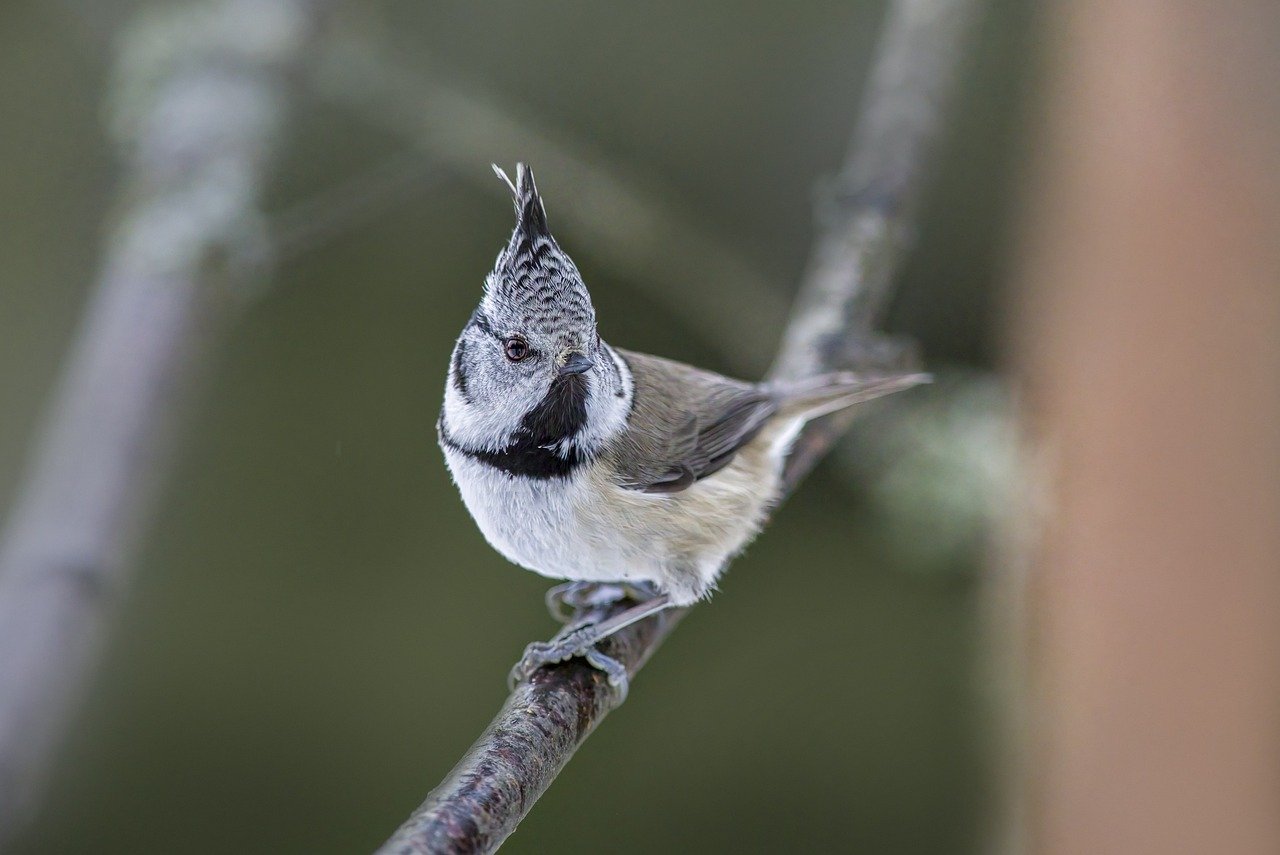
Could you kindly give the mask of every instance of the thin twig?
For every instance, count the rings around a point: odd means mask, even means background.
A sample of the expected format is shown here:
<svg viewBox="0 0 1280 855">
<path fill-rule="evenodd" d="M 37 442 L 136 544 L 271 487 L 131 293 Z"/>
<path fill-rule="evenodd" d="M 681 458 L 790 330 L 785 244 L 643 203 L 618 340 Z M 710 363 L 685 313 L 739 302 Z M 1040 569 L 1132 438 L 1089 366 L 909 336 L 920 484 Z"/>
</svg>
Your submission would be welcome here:
<svg viewBox="0 0 1280 855">
<path fill-rule="evenodd" d="M 291 71 L 316 26 L 323 4 L 315 0 L 219 0 L 169 11 L 144 14 L 123 31 L 108 113 L 124 166 L 117 226 L 109 241 L 103 270 L 56 394 L 44 432 L 0 541 L 0 844 L 13 837 L 34 809 L 60 736 L 94 660 L 135 558 L 141 528 L 154 506 L 183 390 L 235 298 L 218 284 L 240 279 L 241 266 L 257 264 L 263 239 L 258 204 L 266 166 L 280 132 Z"/>
<path fill-rule="evenodd" d="M 269 243 L 272 263 L 277 265 L 301 257 L 412 200 L 438 188 L 448 177 L 434 162 L 417 152 L 402 151 L 353 176 L 333 184 L 271 216 Z"/>
<path fill-rule="evenodd" d="M 464 87 L 394 58 L 394 49 L 344 31 L 329 38 L 310 79 L 318 94 L 342 104 L 370 123 L 403 137 L 422 153 L 460 177 L 497 192 L 485 155 L 501 163 L 517 159 L 536 164 L 543 181 L 576 188 L 572 197 L 560 200 L 554 213 L 587 252 L 595 253 L 603 265 L 697 319 L 699 330 L 741 369 L 761 370 L 759 341 L 771 341 L 777 330 L 773 321 L 787 309 L 776 288 L 747 260 L 692 219 L 660 191 L 652 178 L 633 176 L 586 145 L 517 115 L 474 86 Z M 730 284 L 739 298 L 729 305 L 718 296 L 723 291 L 706 283 Z"/>
<path fill-rule="evenodd" d="M 829 198 L 818 241 L 773 376 L 794 376 L 837 368 L 878 367 L 901 358 L 899 345 L 887 345 L 873 330 L 907 239 L 929 145 L 935 139 L 968 22 L 977 0 L 895 0 L 890 9 L 860 121 L 839 183 L 840 191 Z M 383 855 L 415 853 L 492 852 L 511 833 L 593 729 L 623 698 L 598 672 L 579 659 L 540 670 L 516 690 L 469 752 L 380 850 Z M 649 618 L 608 639 L 606 653 L 623 662 L 633 677 L 685 614 L 681 609 Z M 811 424 L 798 440 L 784 479 L 788 493 L 848 425 L 845 420 L 827 419 Z M 599 620 L 614 612 L 606 610 L 583 616 Z"/>
</svg>

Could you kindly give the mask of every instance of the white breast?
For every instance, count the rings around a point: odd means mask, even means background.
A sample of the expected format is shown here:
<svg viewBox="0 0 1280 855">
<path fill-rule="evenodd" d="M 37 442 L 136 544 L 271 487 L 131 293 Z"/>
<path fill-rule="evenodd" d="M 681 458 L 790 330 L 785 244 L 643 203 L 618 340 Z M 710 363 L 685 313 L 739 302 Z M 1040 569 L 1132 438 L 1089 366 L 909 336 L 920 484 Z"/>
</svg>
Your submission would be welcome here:
<svg viewBox="0 0 1280 855">
<path fill-rule="evenodd" d="M 552 578 L 604 580 L 597 562 L 593 562 L 580 541 L 574 522 L 577 509 L 585 499 L 583 477 L 579 474 L 564 478 L 538 479 L 513 476 L 478 461 L 457 450 L 445 449 L 446 460 L 465 504 L 489 543 L 507 559 L 521 566 Z"/>
<path fill-rule="evenodd" d="M 744 447 L 729 466 L 679 493 L 649 494 L 619 487 L 596 466 L 586 465 L 567 478 L 536 479 L 509 475 L 450 448 L 445 450 L 446 459 L 464 501 L 489 543 L 510 561 L 551 578 L 592 581 L 646 581 L 656 584 L 682 606 L 707 595 L 726 562 L 758 531 L 770 501 L 775 497 L 782 456 L 794 433 L 792 426 L 778 425 Z"/>
</svg>

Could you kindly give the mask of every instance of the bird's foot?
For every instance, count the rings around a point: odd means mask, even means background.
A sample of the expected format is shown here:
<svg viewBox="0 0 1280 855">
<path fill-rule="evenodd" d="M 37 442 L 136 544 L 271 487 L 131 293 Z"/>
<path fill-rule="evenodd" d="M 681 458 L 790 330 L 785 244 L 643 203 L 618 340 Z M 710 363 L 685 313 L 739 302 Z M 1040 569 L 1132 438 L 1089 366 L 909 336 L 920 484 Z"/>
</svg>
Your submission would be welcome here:
<svg viewBox="0 0 1280 855">
<path fill-rule="evenodd" d="M 567 626 L 575 620 L 577 613 L 590 609 L 605 606 L 628 599 L 638 603 L 650 600 L 657 592 L 653 585 L 643 582 L 623 582 L 617 583 L 603 582 L 573 581 L 554 586 L 545 595 L 547 609 L 556 621 Z"/>
<path fill-rule="evenodd" d="M 513 690 L 520 683 L 528 679 L 533 672 L 546 665 L 562 662 L 575 657 L 583 657 L 591 666 L 604 673 L 610 685 L 620 690 L 621 695 L 624 700 L 628 689 L 628 677 L 625 666 L 620 662 L 597 649 L 594 644 L 606 637 L 594 622 L 582 622 L 565 626 L 553 639 L 547 642 L 534 642 L 527 646 L 521 659 L 512 669 L 509 680 L 509 688 Z"/>
</svg>

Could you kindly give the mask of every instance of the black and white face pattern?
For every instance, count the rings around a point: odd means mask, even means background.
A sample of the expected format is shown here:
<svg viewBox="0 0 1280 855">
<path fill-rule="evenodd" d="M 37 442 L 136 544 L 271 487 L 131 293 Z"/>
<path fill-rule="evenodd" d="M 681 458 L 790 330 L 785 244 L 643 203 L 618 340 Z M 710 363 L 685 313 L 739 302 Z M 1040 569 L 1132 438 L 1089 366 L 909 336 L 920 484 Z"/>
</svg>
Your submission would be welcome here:
<svg viewBox="0 0 1280 855">
<path fill-rule="evenodd" d="M 624 427 L 631 400 L 631 380 L 625 363 L 600 339 L 589 294 L 575 265 L 549 234 L 545 213 L 530 171 L 521 164 L 514 187 L 518 224 L 486 280 L 484 297 L 460 336 L 452 355 L 440 428 L 442 443 L 512 474 L 539 478 L 566 477 Z"/>
</svg>

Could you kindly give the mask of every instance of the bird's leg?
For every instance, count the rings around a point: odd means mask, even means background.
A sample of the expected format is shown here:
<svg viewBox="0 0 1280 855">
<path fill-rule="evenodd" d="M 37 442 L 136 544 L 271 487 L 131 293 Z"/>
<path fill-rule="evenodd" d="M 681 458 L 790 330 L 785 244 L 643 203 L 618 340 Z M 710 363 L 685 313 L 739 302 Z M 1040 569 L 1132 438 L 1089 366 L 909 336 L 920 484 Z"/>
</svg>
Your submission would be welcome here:
<svg viewBox="0 0 1280 855">
<path fill-rule="evenodd" d="M 610 685 L 619 688 L 624 699 L 629 685 L 625 665 L 596 649 L 595 645 L 626 627 L 668 608 L 671 604 L 669 596 L 664 594 L 651 598 L 598 623 L 583 620 L 566 626 L 549 642 L 534 642 L 527 647 L 521 660 L 512 670 L 509 682 L 512 689 L 542 666 L 565 661 L 576 656 L 584 657 L 590 665 L 606 674 Z"/>
<path fill-rule="evenodd" d="M 548 590 L 545 596 L 546 606 L 553 619 L 562 624 L 567 625 L 575 621 L 578 613 L 629 599 L 637 603 L 647 602 L 658 595 L 656 588 L 647 582 L 617 582 L 574 581 L 556 585 Z"/>
</svg>

